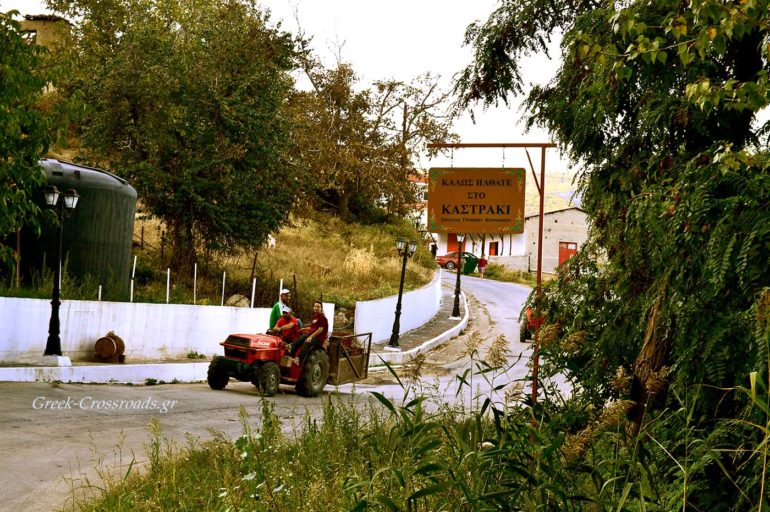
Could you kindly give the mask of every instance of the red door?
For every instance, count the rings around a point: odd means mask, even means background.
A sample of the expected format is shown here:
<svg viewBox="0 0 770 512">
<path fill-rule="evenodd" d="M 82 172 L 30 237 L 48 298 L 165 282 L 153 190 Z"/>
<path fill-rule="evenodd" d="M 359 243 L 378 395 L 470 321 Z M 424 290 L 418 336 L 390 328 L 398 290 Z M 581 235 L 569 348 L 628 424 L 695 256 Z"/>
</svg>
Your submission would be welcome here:
<svg viewBox="0 0 770 512">
<path fill-rule="evenodd" d="M 447 252 L 457 251 L 460 252 L 464 251 L 465 240 L 461 245 L 457 240 L 456 234 L 450 233 L 448 235 L 447 248 Z"/>
<path fill-rule="evenodd" d="M 563 264 L 566 261 L 571 257 L 575 255 L 577 251 L 577 243 L 571 242 L 563 242 L 559 241 L 559 265 Z"/>
</svg>

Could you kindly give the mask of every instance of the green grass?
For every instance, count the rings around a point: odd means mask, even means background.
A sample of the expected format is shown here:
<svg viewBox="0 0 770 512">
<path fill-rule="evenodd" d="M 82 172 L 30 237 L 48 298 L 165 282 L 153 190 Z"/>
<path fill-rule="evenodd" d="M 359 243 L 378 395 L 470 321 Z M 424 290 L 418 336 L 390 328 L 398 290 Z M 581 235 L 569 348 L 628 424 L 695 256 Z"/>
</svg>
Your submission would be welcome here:
<svg viewBox="0 0 770 512">
<path fill-rule="evenodd" d="M 259 418 L 250 418 L 241 410 L 243 434 L 233 442 L 220 434 L 203 443 L 191 440 L 183 447 L 168 444 L 155 423 L 148 449 L 148 463 L 143 471 L 133 470 L 99 474 L 106 482 L 72 489 L 71 509 L 83 511 L 208 510 L 301 510 L 311 512 L 375 509 L 408 510 L 458 510 L 457 505 L 467 501 L 461 482 L 474 494 L 482 489 L 468 480 L 489 465 L 482 454 L 490 448 L 482 441 L 495 435 L 494 421 L 478 415 L 470 422 L 462 407 L 448 407 L 443 400 L 416 398 L 405 406 L 397 407 L 380 395 L 374 394 L 367 400 L 325 395 L 320 418 L 308 414 L 295 425 L 291 435 L 284 434 L 272 402 L 264 400 Z"/>
<path fill-rule="evenodd" d="M 484 278 L 493 280 L 517 283 L 526 285 L 532 287 L 536 285 L 536 278 L 531 273 L 514 270 L 499 264 L 489 264 L 486 268 Z M 477 271 L 472 275 L 478 275 Z"/>
<path fill-rule="evenodd" d="M 256 278 L 255 307 L 269 307 L 276 303 L 280 282 L 293 292 L 292 305 L 304 319 L 310 316 L 313 301 L 321 299 L 336 304 L 337 308 L 352 309 L 357 301 L 376 299 L 397 294 L 402 261 L 395 248 L 395 238 L 419 239 L 420 235 L 407 222 L 373 225 L 350 224 L 326 213 L 316 213 L 312 219 L 296 219 L 276 235 L 276 247 L 230 255 L 216 254 L 198 264 L 195 303 L 199 305 L 219 305 L 222 301 L 222 276 L 226 272 L 225 300 L 235 295 L 242 295 L 249 303 L 252 291 L 251 277 Z M 145 247 L 133 249 L 137 259 L 134 287 L 134 302 L 167 303 L 166 281 L 169 251 L 161 251 L 157 228 L 149 221 L 138 221 L 136 232 L 144 226 Z M 416 289 L 428 283 L 437 267 L 425 243 L 421 243 L 416 254 L 408 260 L 405 277 L 405 291 Z M 50 298 L 53 280 L 52 271 L 44 270 L 33 275 L 30 283 L 18 289 L 0 281 L 0 296 Z M 65 265 L 62 282 L 62 300 L 96 300 L 98 285 L 94 279 L 75 279 L 67 271 Z M 168 302 L 176 304 L 193 304 L 193 268 L 182 272 L 172 272 Z M 511 270 L 499 265 L 492 264 L 487 267 L 485 278 L 533 285 L 534 281 L 528 274 Z M 128 295 L 110 296 L 104 294 L 103 300 L 128 301 Z"/>
</svg>

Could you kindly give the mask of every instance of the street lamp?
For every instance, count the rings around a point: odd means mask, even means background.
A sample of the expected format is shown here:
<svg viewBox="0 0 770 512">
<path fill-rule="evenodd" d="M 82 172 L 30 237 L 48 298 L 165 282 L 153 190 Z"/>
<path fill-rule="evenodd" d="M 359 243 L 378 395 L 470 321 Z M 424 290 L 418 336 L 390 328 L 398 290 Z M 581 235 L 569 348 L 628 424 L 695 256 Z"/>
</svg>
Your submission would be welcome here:
<svg viewBox="0 0 770 512">
<path fill-rule="evenodd" d="M 459 235 L 459 233 L 456 237 L 458 242 L 458 259 L 456 283 L 455 291 L 454 302 L 452 313 L 453 318 L 460 318 L 460 305 L 459 301 L 461 285 L 460 283 L 461 279 L 460 277 L 462 270 L 462 262 L 463 248 L 462 244 L 464 240 L 464 235 Z"/>
<path fill-rule="evenodd" d="M 59 319 L 60 291 L 63 227 L 64 221 L 71 213 L 77 205 L 79 196 L 76 190 L 70 189 L 62 195 L 55 186 L 48 186 L 44 192 L 46 204 L 53 209 L 59 222 L 57 260 L 57 264 L 54 269 L 54 279 L 51 305 L 52 309 L 49 325 L 49 334 L 46 345 L 44 356 L 61 356 L 60 323 Z"/>
<path fill-rule="evenodd" d="M 402 298 L 405 276 L 405 272 L 407 259 L 413 255 L 417 249 L 418 242 L 413 240 L 407 241 L 401 238 L 397 238 L 396 245 L 399 255 L 403 256 L 399 290 L 391 338 L 388 344 L 385 348 L 391 350 L 400 350 L 399 342 L 400 318 L 402 303 Z"/>
</svg>

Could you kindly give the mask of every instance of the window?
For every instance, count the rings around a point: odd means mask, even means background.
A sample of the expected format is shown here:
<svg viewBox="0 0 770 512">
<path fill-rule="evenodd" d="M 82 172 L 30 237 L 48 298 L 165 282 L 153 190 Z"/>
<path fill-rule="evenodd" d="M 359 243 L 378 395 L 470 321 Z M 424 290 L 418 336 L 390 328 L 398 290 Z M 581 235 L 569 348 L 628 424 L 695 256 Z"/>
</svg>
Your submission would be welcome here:
<svg viewBox="0 0 770 512">
<path fill-rule="evenodd" d="M 490 242 L 489 245 L 489 256 L 495 256 L 499 255 L 499 242 Z"/>
</svg>

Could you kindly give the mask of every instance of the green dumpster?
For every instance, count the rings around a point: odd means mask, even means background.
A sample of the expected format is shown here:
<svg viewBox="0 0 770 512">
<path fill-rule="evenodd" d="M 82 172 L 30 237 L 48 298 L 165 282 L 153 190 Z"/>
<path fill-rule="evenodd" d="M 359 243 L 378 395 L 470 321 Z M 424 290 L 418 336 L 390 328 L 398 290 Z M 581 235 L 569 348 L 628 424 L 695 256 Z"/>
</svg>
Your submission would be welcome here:
<svg viewBox="0 0 770 512">
<path fill-rule="evenodd" d="M 474 255 L 467 253 L 463 253 L 463 274 L 467 275 L 473 273 L 475 270 L 478 262 L 478 258 Z"/>
</svg>

